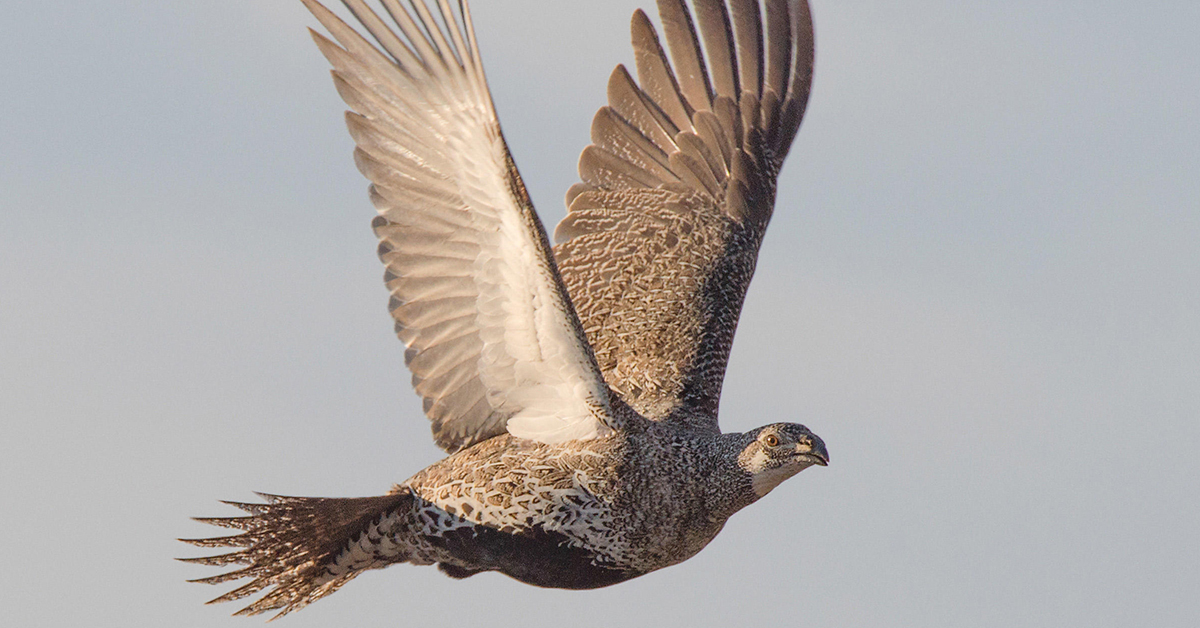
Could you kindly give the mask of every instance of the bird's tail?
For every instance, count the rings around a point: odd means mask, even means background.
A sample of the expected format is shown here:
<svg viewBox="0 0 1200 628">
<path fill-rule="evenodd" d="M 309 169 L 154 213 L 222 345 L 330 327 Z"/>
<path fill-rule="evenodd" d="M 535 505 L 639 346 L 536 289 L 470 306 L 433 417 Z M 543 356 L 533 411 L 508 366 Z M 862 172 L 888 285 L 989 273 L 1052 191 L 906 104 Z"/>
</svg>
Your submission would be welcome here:
<svg viewBox="0 0 1200 628">
<path fill-rule="evenodd" d="M 195 546 L 217 548 L 239 548 L 224 554 L 178 560 L 212 566 L 247 565 L 234 571 L 191 581 L 212 584 L 250 578 L 251 582 L 214 599 L 210 603 L 226 602 L 245 598 L 273 586 L 264 596 L 235 614 L 254 615 L 279 609 L 278 617 L 298 609 L 334 591 L 363 571 L 408 560 L 411 546 L 404 542 L 407 520 L 411 518 L 414 496 L 404 488 L 387 495 L 361 498 L 307 498 L 259 494 L 267 503 L 227 503 L 248 512 L 249 516 L 218 518 L 196 518 L 200 522 L 243 531 L 236 535 L 202 539 L 179 539 Z"/>
</svg>

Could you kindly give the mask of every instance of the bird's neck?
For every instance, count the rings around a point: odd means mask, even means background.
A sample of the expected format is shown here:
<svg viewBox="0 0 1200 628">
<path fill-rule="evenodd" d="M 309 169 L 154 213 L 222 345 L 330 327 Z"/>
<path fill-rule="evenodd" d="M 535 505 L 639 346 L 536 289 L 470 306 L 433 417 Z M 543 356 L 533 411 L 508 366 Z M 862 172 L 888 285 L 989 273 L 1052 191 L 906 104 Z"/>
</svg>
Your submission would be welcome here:
<svg viewBox="0 0 1200 628">
<path fill-rule="evenodd" d="M 706 488 L 706 500 L 710 515 L 723 521 L 741 509 L 756 501 L 759 497 L 753 489 L 751 476 L 742 469 L 738 462 L 738 457 L 741 452 L 753 439 L 750 435 L 738 433 L 717 435 L 712 441 L 708 460 L 712 461 L 711 476 Z"/>
</svg>

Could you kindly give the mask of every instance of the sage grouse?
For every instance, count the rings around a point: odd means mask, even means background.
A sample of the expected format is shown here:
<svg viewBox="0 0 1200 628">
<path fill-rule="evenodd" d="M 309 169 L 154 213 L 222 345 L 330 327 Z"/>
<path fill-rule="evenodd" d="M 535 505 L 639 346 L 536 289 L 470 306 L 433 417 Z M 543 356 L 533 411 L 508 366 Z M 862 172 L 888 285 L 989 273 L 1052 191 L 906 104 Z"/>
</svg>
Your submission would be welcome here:
<svg viewBox="0 0 1200 628">
<path fill-rule="evenodd" d="M 422 0 L 382 0 L 396 30 L 361 0 L 344 1 L 375 42 L 371 43 L 315 0 L 303 1 L 338 43 L 314 32 L 315 43 L 332 64 L 335 87 L 352 110 L 346 116 L 358 167 L 368 179 L 392 314 L 437 444 L 452 454 L 378 497 L 339 499 L 263 496 L 265 503 L 235 504 L 250 516 L 199 520 L 243 533 L 187 543 L 234 549 L 224 555 L 183 560 L 214 566 L 246 566 L 199 582 L 251 580 L 214 603 L 266 593 L 237 614 L 290 613 L 332 592 L 363 571 L 399 563 L 435 565 L 454 579 L 492 570 L 541 587 L 585 589 L 612 585 L 688 559 L 710 542 L 730 516 L 808 466 L 828 463 L 824 442 L 802 425 L 780 422 L 745 433 L 720 433 L 717 404 L 736 323 L 774 203 L 777 175 L 799 126 L 811 87 L 813 48 L 810 11 L 800 0 L 694 0 L 694 16 L 683 0 L 658 0 L 666 46 L 643 11 L 631 19 L 637 80 L 619 65 L 608 80 L 608 105 L 598 111 L 579 164 L 581 181 L 567 192 L 568 215 L 556 228 L 557 247 L 551 248 L 503 138 L 489 92 L 468 7 L 437 0 L 438 17 Z"/>
</svg>

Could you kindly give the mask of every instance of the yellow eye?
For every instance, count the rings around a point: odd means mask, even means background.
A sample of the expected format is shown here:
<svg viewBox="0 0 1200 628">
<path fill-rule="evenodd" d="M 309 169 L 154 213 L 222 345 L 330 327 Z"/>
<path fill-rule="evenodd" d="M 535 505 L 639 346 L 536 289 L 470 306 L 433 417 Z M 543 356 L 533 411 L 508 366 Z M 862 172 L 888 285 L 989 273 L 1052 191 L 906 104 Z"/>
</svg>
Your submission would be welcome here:
<svg viewBox="0 0 1200 628">
<path fill-rule="evenodd" d="M 777 435 L 773 434 L 769 434 L 765 436 L 763 443 L 768 447 L 775 447 L 779 445 L 780 441 Z"/>
</svg>

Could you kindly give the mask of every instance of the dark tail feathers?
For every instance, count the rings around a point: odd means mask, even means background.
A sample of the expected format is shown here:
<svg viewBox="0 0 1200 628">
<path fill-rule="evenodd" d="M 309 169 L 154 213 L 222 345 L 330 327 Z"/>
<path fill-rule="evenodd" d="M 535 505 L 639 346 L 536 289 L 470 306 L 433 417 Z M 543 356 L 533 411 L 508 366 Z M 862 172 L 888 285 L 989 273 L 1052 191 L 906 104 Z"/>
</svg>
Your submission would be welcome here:
<svg viewBox="0 0 1200 628">
<path fill-rule="evenodd" d="M 219 527 L 242 530 L 241 534 L 204 539 L 179 539 L 184 542 L 201 547 L 240 549 L 215 556 L 178 559 L 185 562 L 223 567 L 232 564 L 247 565 L 241 569 L 191 581 L 212 584 L 248 578 L 253 581 L 208 602 L 217 603 L 242 599 L 274 586 L 266 595 L 235 614 L 250 616 L 281 608 L 276 618 L 302 607 L 333 592 L 365 569 L 404 560 L 402 554 L 385 557 L 375 554 L 372 561 L 350 564 L 337 560 L 354 545 L 369 546 L 362 537 L 366 534 L 371 541 L 377 541 L 389 518 L 406 514 L 414 497 L 407 490 L 382 496 L 359 498 L 323 498 L 287 497 L 258 493 L 267 503 L 256 504 L 224 502 L 248 512 L 250 516 L 195 519 Z"/>
</svg>

